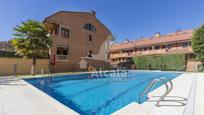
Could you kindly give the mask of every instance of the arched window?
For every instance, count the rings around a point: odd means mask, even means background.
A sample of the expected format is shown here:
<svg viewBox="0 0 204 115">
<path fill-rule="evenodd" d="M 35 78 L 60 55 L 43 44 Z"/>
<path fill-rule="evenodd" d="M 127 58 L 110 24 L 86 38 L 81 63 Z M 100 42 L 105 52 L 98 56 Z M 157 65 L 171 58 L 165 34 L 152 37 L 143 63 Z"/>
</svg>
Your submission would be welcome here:
<svg viewBox="0 0 204 115">
<path fill-rule="evenodd" d="M 88 23 L 84 25 L 84 29 L 85 29 L 92 32 L 96 32 L 96 30 L 95 26 L 89 23 Z"/>
</svg>

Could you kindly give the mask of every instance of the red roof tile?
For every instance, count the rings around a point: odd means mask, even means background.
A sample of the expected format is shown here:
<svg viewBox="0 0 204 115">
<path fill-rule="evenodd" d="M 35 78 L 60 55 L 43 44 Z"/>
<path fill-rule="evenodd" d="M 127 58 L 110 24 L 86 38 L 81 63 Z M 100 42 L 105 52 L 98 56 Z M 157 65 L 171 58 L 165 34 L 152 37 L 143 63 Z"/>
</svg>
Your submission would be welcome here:
<svg viewBox="0 0 204 115">
<path fill-rule="evenodd" d="M 186 30 L 184 31 L 178 31 L 170 34 L 158 36 L 159 37 L 151 37 L 140 40 L 138 40 L 130 42 L 118 44 L 113 45 L 111 48 L 111 50 L 127 49 L 129 48 L 138 47 L 146 46 L 150 45 L 166 43 L 170 43 L 180 41 L 185 41 L 190 40 L 193 33 L 193 30 Z"/>
</svg>

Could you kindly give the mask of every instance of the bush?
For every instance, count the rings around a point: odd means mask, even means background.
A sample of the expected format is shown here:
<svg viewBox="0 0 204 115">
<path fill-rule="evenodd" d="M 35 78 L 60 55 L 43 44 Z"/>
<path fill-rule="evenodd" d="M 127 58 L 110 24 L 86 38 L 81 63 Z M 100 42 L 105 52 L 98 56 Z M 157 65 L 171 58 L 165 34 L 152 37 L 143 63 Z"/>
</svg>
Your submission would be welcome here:
<svg viewBox="0 0 204 115">
<path fill-rule="evenodd" d="M 4 51 L 0 51 L 0 57 L 21 57 L 17 55 L 16 54 L 15 52 Z"/>
<path fill-rule="evenodd" d="M 186 58 L 185 54 L 176 54 L 172 55 L 164 55 L 148 56 L 144 56 L 134 57 L 133 59 L 137 69 L 150 70 L 175 70 L 179 69 L 184 66 L 186 65 Z M 185 68 L 180 69 L 183 70 L 185 70 Z"/>
</svg>

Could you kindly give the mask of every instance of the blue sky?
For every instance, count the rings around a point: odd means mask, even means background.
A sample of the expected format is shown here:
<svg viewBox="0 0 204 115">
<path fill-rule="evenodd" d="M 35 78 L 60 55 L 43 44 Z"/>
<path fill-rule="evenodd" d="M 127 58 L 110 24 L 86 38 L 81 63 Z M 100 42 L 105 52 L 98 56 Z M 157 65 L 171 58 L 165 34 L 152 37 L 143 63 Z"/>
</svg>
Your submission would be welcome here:
<svg viewBox="0 0 204 115">
<path fill-rule="evenodd" d="M 103 22 L 112 32 L 112 33 L 118 37 L 118 41 L 121 41 L 128 38 L 128 39 L 133 40 L 138 38 L 150 36 L 157 32 L 161 32 L 163 34 L 173 32 L 179 28 L 183 30 L 184 29 L 188 29 L 195 28 L 204 23 L 204 0 L 0 0 L 0 40 L 7 40 L 12 38 L 12 34 L 14 33 L 13 28 L 22 21 L 33 19 L 41 21 L 46 17 L 56 12 L 61 10 L 82 11 L 88 11 L 95 10 L 97 13 L 97 18 Z"/>
</svg>

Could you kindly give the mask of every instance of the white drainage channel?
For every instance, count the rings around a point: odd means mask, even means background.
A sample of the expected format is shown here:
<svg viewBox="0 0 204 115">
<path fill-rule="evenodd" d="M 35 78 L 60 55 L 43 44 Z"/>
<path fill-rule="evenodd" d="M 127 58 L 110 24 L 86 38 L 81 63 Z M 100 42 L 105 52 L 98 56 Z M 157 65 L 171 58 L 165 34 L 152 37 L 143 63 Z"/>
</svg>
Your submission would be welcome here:
<svg viewBox="0 0 204 115">
<path fill-rule="evenodd" d="M 193 82 L 189 93 L 188 98 L 185 109 L 183 115 L 194 115 L 195 100 L 196 94 L 197 79 L 197 77 L 196 75 L 193 79 Z"/>
</svg>

